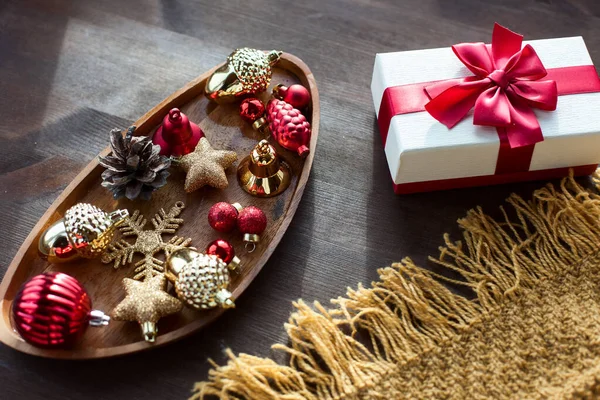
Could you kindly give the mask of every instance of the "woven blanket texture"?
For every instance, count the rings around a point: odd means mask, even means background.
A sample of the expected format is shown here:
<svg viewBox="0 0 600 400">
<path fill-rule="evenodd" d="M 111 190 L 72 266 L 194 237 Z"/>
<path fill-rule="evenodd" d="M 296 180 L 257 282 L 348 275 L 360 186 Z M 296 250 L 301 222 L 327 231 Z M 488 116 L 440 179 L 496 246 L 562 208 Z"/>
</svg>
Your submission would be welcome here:
<svg viewBox="0 0 600 400">
<path fill-rule="evenodd" d="M 461 279 L 451 279 L 419 267 L 408 259 L 379 270 L 380 279 L 367 288 L 359 284 L 356 289 L 348 289 L 346 296 L 332 300 L 333 308 L 327 309 L 317 302 L 311 305 L 298 301 L 286 327 L 290 342 L 272 346 L 289 354 L 289 365 L 281 365 L 270 359 L 244 354 L 236 356 L 228 350 L 229 362 L 222 366 L 214 365 L 206 381 L 195 384 L 192 400 L 218 397 L 228 399 L 566 399 L 600 398 L 600 196 L 581 186 L 571 177 L 563 180 L 559 188 L 549 185 L 534 192 L 531 201 L 513 195 L 507 199 L 508 206 L 501 209 L 502 218 L 496 221 L 479 209 L 470 210 L 458 223 L 463 232 L 462 241 L 454 242 L 447 236 L 438 258 L 429 258 Z M 473 298 L 465 298 L 449 288 L 458 285 L 473 291 Z M 592 180 L 598 186 L 599 178 L 596 174 Z"/>
</svg>

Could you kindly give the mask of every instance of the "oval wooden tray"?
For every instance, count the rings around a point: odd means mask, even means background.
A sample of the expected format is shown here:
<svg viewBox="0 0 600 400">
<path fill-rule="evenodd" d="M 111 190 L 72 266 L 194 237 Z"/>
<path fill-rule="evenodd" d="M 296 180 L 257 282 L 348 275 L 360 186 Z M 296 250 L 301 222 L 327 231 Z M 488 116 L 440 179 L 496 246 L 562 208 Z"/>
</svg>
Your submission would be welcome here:
<svg viewBox="0 0 600 400">
<path fill-rule="evenodd" d="M 185 208 L 179 217 L 185 220 L 177 232 L 177 236 L 193 238 L 191 245 L 202 251 L 209 242 L 219 237 L 230 240 L 242 262 L 239 273 L 232 273 L 231 291 L 238 302 L 245 300 L 239 298 L 267 261 L 287 229 L 301 199 L 311 168 L 318 136 L 319 120 L 319 98 L 315 80 L 307 66 L 295 56 L 285 53 L 274 69 L 271 85 L 301 83 L 311 91 L 312 106 L 306 114 L 312 125 L 311 152 L 304 161 L 270 140 L 292 168 L 293 178 L 290 187 L 281 195 L 268 199 L 261 199 L 250 196 L 241 189 L 236 180 L 236 167 L 262 137 L 239 117 L 237 105 L 216 106 L 203 95 L 205 81 L 218 66 L 197 78 L 173 94 L 135 122 L 137 135 L 152 135 L 170 108 L 178 107 L 201 127 L 214 148 L 234 150 L 238 153 L 238 162 L 226 171 L 230 186 L 224 190 L 204 188 L 187 195 L 183 189 L 184 174 L 173 167 L 167 185 L 154 193 L 150 201 L 113 200 L 112 195 L 100 185 L 103 168 L 99 166 L 96 158 L 78 175 L 50 207 L 33 229 L 12 261 L 0 285 L 0 341 L 22 352 L 44 357 L 70 359 L 87 359 L 109 357 L 146 350 L 169 343 L 197 331 L 221 315 L 225 310 L 197 311 L 185 308 L 183 312 L 161 319 L 158 324 L 159 335 L 155 344 L 144 343 L 138 323 L 113 321 L 105 328 L 89 328 L 80 342 L 74 348 L 67 350 L 48 350 L 34 347 L 22 340 L 12 327 L 10 313 L 12 301 L 22 283 L 32 276 L 45 271 L 59 270 L 75 277 L 86 287 L 93 301 L 93 307 L 108 313 L 125 297 L 121 282 L 124 277 L 133 277 L 133 265 L 128 265 L 115 270 L 111 264 L 103 264 L 98 260 L 78 261 L 70 264 L 52 265 L 39 257 L 37 247 L 38 237 L 49 225 L 61 218 L 69 207 L 79 202 L 89 202 L 108 211 L 125 207 L 132 213 L 138 209 L 149 221 L 162 207 L 167 211 L 178 201 L 185 202 Z M 207 210 L 217 201 L 259 206 L 268 216 L 268 225 L 254 253 L 245 252 L 240 233 L 220 234 L 210 228 L 207 221 Z M 261 97 L 266 101 L 271 91 L 270 87 Z M 108 147 L 100 155 L 106 155 L 111 151 Z M 108 143 L 108 132 L 97 132 L 106 137 Z M 167 241 L 170 235 L 162 235 Z M 160 252 L 158 258 L 165 259 Z M 147 229 L 152 227 L 148 221 Z"/>
</svg>

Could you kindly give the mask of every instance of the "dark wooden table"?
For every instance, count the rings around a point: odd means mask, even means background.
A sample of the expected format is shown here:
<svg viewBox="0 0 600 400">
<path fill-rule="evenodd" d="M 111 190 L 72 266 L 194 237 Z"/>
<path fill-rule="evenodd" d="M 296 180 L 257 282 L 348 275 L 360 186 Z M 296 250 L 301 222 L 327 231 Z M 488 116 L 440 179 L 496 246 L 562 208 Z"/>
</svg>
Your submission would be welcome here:
<svg viewBox="0 0 600 400">
<path fill-rule="evenodd" d="M 124 127 L 189 80 L 223 60 L 232 49 L 242 46 L 281 49 L 301 57 L 314 72 L 321 92 L 321 133 L 311 178 L 293 223 L 269 262 L 238 303 L 211 327 L 181 342 L 141 354 L 93 362 L 67 362 L 34 358 L 0 345 L 0 399 L 143 399 L 188 397 L 194 381 L 207 379 L 208 357 L 225 363 L 223 349 L 282 358 L 270 350 L 270 344 L 286 340 L 283 326 L 292 310 L 291 302 L 299 298 L 324 302 L 345 293 L 346 287 L 378 278 L 376 270 L 406 255 L 423 262 L 428 254 L 436 254 L 443 231 L 458 233 L 455 222 L 467 209 L 480 204 L 491 213 L 512 190 L 527 195 L 541 182 L 406 196 L 394 196 L 377 129 L 369 86 L 375 53 L 445 46 L 464 41 L 489 41 L 495 20 L 525 35 L 527 39 L 583 35 L 594 61 L 600 64 L 600 3 L 596 0 L 484 0 L 324 1 L 270 2 L 264 1 L 84 0 L 3 1 L 0 8 L 0 276 L 39 217 L 83 166 L 106 145 L 107 132 L 114 127 Z"/>
</svg>

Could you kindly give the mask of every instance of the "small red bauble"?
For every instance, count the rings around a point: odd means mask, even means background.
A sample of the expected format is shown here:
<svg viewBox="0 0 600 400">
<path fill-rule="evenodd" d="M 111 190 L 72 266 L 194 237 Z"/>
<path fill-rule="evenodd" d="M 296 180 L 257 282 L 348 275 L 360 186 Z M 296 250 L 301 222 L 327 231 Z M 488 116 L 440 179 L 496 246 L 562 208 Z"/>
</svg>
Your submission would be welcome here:
<svg viewBox="0 0 600 400">
<path fill-rule="evenodd" d="M 234 247 L 227 241 L 222 239 L 217 239 L 209 244 L 206 249 L 206 255 L 214 255 L 220 258 L 224 263 L 228 264 L 229 269 L 235 269 L 239 264 L 240 260 L 235 255 Z"/>
<path fill-rule="evenodd" d="M 254 206 L 250 206 L 243 209 L 239 214 L 237 224 L 238 222 L 238 228 L 244 235 L 243 241 L 247 243 L 245 244 L 250 245 L 248 249 L 250 252 L 254 250 L 255 244 L 259 242 L 260 236 L 266 228 L 267 222 L 267 218 L 263 211 Z"/>
<path fill-rule="evenodd" d="M 294 107 L 298 109 L 303 109 L 307 107 L 310 103 L 311 97 L 310 93 L 307 88 L 299 84 L 294 84 L 288 87 L 281 85 L 277 86 L 276 91 L 276 95 L 282 100 L 290 104 Z"/>
<path fill-rule="evenodd" d="M 212 228 L 220 232 L 226 233 L 232 231 L 236 226 L 238 215 L 238 206 L 241 208 L 237 203 L 233 204 L 230 204 L 226 202 L 220 202 L 213 205 L 210 209 L 208 215 L 208 222 Z"/>
<path fill-rule="evenodd" d="M 311 129 L 310 124 L 301 112 L 290 104 L 282 100 L 276 99 L 272 99 L 267 106 L 267 118 L 273 138 L 283 147 L 289 150 L 294 151 L 302 157 L 306 157 L 310 151 L 308 147 L 310 143 L 311 133 Z"/>
<path fill-rule="evenodd" d="M 235 254 L 233 246 L 225 240 L 221 239 L 217 239 L 209 244 L 206 249 L 206 255 L 214 255 L 220 258 L 223 262 L 228 263 L 234 258 Z"/>
<path fill-rule="evenodd" d="M 264 115 L 265 111 L 265 107 L 262 101 L 256 98 L 247 98 L 241 102 L 239 110 L 241 118 L 245 121 L 249 123 L 253 123 Z"/>
<path fill-rule="evenodd" d="M 64 348 L 73 345 L 85 331 L 88 325 L 97 326 L 107 325 L 110 318 L 99 311 L 91 311 L 91 301 L 86 291 L 76 279 L 64 273 L 52 272 L 38 275 L 30 279 L 21 287 L 12 304 L 12 311 L 15 328 L 24 340 L 37 347 L 54 348 Z"/>
</svg>

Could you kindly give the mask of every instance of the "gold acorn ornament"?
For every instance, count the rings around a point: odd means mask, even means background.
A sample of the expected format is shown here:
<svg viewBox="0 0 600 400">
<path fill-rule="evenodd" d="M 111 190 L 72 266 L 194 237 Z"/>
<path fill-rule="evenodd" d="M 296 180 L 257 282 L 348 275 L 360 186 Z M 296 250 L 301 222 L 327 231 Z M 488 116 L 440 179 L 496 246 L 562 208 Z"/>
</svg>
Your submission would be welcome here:
<svg viewBox="0 0 600 400">
<path fill-rule="evenodd" d="M 168 258 L 166 276 L 173 284 L 178 298 L 187 306 L 200 310 L 218 307 L 231 308 L 235 307 L 234 300 L 231 293 L 228 289 L 230 283 L 229 268 L 222 259 L 215 255 L 208 255 L 187 248 L 174 251 Z"/>
<path fill-rule="evenodd" d="M 59 263 L 66 262 L 81 258 L 89 259 L 98 257 L 107 249 L 113 239 L 116 228 L 129 216 L 128 211 L 124 209 L 108 213 L 93 205 L 86 203 L 78 203 L 67 210 L 63 219 L 56 222 L 44 231 L 39 239 L 38 248 L 41 255 L 53 263 Z"/>
<path fill-rule="evenodd" d="M 231 53 L 228 57 L 226 63 L 212 74 L 207 81 L 205 89 L 205 93 L 208 98 L 222 104 L 234 101 L 245 95 L 252 94 L 266 90 L 271 80 L 272 74 L 272 66 L 278 62 L 283 52 L 274 50 L 267 52 L 249 48 L 240 48 Z"/>
</svg>

